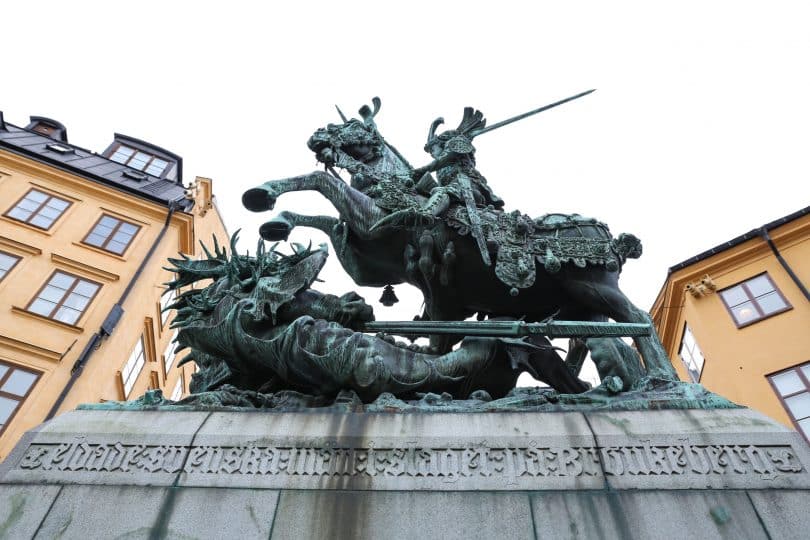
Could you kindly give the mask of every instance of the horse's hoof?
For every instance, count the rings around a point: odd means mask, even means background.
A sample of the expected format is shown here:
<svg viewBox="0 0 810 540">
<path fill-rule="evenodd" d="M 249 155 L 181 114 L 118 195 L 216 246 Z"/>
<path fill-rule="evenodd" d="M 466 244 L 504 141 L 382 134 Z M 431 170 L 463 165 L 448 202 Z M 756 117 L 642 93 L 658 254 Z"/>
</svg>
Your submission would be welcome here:
<svg viewBox="0 0 810 540">
<path fill-rule="evenodd" d="M 260 227 L 259 231 L 262 238 L 269 241 L 286 241 L 292 228 L 289 223 L 281 221 L 268 221 Z"/>
<path fill-rule="evenodd" d="M 242 198 L 243 206 L 250 211 L 257 212 L 265 211 L 273 209 L 276 201 L 276 197 L 272 196 L 265 188 L 253 188 L 244 192 Z"/>
</svg>

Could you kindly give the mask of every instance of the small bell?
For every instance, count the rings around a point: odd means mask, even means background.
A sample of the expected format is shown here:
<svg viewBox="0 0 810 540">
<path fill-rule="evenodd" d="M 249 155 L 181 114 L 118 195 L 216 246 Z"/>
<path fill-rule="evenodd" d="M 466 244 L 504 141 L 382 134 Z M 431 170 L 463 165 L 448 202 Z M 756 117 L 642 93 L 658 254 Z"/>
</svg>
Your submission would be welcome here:
<svg viewBox="0 0 810 540">
<path fill-rule="evenodd" d="M 393 286 L 389 284 L 385 286 L 384 290 L 381 297 L 378 301 L 384 306 L 388 307 L 392 306 L 399 301 L 395 294 Z"/>
</svg>

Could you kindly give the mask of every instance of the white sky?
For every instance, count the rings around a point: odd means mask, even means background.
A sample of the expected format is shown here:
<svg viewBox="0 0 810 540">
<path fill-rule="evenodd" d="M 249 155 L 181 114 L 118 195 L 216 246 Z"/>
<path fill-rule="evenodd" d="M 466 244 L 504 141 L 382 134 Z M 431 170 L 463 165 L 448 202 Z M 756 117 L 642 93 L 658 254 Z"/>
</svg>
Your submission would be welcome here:
<svg viewBox="0 0 810 540">
<path fill-rule="evenodd" d="M 632 232 L 643 239 L 645 255 L 625 265 L 621 286 L 636 304 L 649 310 L 669 266 L 760 225 L 810 204 L 810 5 L 806 1 L 556 2 L 350 2 L 231 2 L 12 2 L 0 9 L 3 51 L 0 67 L 0 108 L 9 122 L 24 126 L 31 114 L 51 117 L 67 125 L 70 142 L 101 152 L 118 132 L 147 140 L 183 155 L 186 182 L 196 175 L 212 177 L 219 205 L 231 230 L 243 228 L 241 249 L 254 248 L 258 225 L 275 213 L 251 214 L 241 208 L 241 192 L 263 181 L 305 173 L 317 168 L 305 141 L 315 129 L 336 120 L 335 102 L 349 115 L 377 94 L 383 103 L 377 122 L 381 132 L 415 165 L 430 161 L 422 149 L 430 121 L 441 115 L 454 128 L 466 104 L 481 109 L 492 123 L 593 87 L 599 90 L 592 95 L 476 139 L 478 167 L 509 208 L 535 216 L 550 212 L 576 212 L 608 222 L 613 233 Z M 420 297 L 401 286 L 396 289 L 402 303 L 387 309 L 376 303 L 380 290 L 362 291 L 381 319 L 410 319 L 419 309 Z M 275 210 L 336 214 L 318 194 L 293 194 L 282 197 Z M 334 260 L 324 272 L 322 290 L 339 293 L 355 288 Z M 301 229 L 292 240 L 326 242 L 319 232 Z"/>
</svg>

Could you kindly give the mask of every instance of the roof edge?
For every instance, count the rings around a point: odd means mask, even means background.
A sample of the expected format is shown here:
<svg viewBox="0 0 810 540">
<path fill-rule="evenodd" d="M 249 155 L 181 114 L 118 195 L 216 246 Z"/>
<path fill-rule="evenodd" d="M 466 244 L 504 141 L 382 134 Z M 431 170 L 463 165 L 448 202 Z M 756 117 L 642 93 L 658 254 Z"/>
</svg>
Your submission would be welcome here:
<svg viewBox="0 0 810 540">
<path fill-rule="evenodd" d="M 741 244 L 751 239 L 760 237 L 763 230 L 768 231 L 809 214 L 810 214 L 810 205 L 804 208 L 751 230 L 728 241 L 718 245 L 668 268 L 668 276 L 691 265 L 696 263 Z"/>
</svg>

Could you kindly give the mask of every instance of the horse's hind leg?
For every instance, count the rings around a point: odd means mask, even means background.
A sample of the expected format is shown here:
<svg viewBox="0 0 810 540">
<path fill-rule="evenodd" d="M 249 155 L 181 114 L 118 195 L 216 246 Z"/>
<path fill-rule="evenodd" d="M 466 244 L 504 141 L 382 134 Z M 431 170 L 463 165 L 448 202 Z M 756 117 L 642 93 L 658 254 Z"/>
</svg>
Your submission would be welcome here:
<svg viewBox="0 0 810 540">
<path fill-rule="evenodd" d="M 598 313 L 604 314 L 618 322 L 641 323 L 649 324 L 651 328 L 651 336 L 634 338 L 635 343 L 640 353 L 646 367 L 648 375 L 665 379 L 678 380 L 677 375 L 657 335 L 650 315 L 633 304 L 615 284 L 572 279 L 567 279 L 561 283 L 563 287 L 574 300 L 583 304 Z"/>
</svg>

